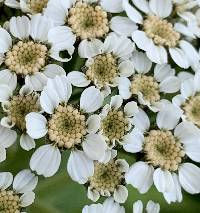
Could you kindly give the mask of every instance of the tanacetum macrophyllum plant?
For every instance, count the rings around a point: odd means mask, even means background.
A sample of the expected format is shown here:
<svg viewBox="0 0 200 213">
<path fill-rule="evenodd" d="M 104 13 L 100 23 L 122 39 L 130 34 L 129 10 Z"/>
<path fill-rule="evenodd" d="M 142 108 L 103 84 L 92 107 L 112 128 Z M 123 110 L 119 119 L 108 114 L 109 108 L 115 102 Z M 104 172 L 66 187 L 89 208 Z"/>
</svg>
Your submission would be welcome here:
<svg viewBox="0 0 200 213">
<path fill-rule="evenodd" d="M 198 213 L 200 209 L 200 55 L 200 0 L 0 0 L 0 213 L 141 213 L 145 212 L 150 213 Z"/>
</svg>

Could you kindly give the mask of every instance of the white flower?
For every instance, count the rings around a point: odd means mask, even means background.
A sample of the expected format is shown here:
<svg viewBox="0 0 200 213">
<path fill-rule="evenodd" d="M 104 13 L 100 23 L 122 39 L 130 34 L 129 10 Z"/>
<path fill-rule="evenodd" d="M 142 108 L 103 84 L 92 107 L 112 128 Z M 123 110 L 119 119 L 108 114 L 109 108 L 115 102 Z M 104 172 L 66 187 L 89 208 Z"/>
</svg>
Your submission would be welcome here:
<svg viewBox="0 0 200 213">
<path fill-rule="evenodd" d="M 138 102 L 143 105 L 147 105 L 152 111 L 158 111 L 161 107 L 163 100 L 160 99 L 161 93 L 173 93 L 177 92 L 180 88 L 180 83 L 181 83 L 179 78 L 175 76 L 175 70 L 171 68 L 169 64 L 156 65 L 154 69 L 154 75 L 152 76 L 149 75 L 152 65 L 151 61 L 147 58 L 145 54 L 141 52 L 134 52 L 132 60 L 134 67 L 138 74 L 133 75 L 131 81 L 126 77 L 122 77 L 118 78 L 119 89 L 119 93 L 124 99 L 128 99 L 135 95 L 138 99 Z"/>
<path fill-rule="evenodd" d="M 9 7 L 17 9 L 21 9 L 24 13 L 32 14 L 43 13 L 43 11 L 46 7 L 49 0 L 43 0 L 37 1 L 39 0 L 5 0 L 5 5 Z"/>
<path fill-rule="evenodd" d="M 105 40 L 103 44 L 100 40 L 85 41 L 81 43 L 79 50 L 79 55 L 84 58 L 88 58 L 83 69 L 85 73 L 77 71 L 73 71 L 68 74 L 69 81 L 75 86 L 80 87 L 86 87 L 91 83 L 97 86 L 97 87 L 106 91 L 110 91 L 110 87 L 117 87 L 117 81 L 118 77 L 128 77 L 134 73 L 134 68 L 133 64 L 129 59 L 134 49 L 134 43 L 129 39 L 123 36 L 118 36 L 114 33 L 110 33 Z M 90 44 L 88 47 L 88 42 Z"/>
<path fill-rule="evenodd" d="M 82 209 L 82 213 L 111 213 L 111 212 L 114 213 L 125 213 L 125 211 L 124 207 L 121 206 L 117 203 L 111 198 L 107 198 L 104 202 L 103 204 L 92 204 L 88 206 L 89 205 L 84 206 L 83 211 Z"/>
<path fill-rule="evenodd" d="M 182 82 L 181 87 L 181 91 L 180 89 L 181 94 L 179 94 L 172 99 L 173 104 L 181 111 L 180 117 L 185 121 L 186 120 L 191 122 L 197 126 L 199 129 L 200 127 L 200 116 L 199 112 L 200 106 L 200 97 L 199 93 L 200 89 L 200 72 L 197 72 L 194 76 Z"/>
<path fill-rule="evenodd" d="M 137 114 L 139 112 L 138 108 L 137 103 L 133 101 L 129 102 L 123 107 L 122 108 L 123 101 L 122 97 L 120 95 L 116 95 L 111 97 L 111 99 L 110 104 L 106 104 L 103 108 L 101 113 L 100 114 L 101 122 L 100 133 L 105 139 L 107 143 L 111 148 L 115 146 L 117 141 L 120 145 L 123 145 L 127 143 L 127 140 L 132 140 L 132 139 L 128 133 L 132 130 L 133 126 L 132 121 L 133 116 Z"/>
<path fill-rule="evenodd" d="M 123 0 L 123 6 L 129 19 L 129 22 L 137 23 L 140 27 L 140 31 L 133 28 L 131 36 L 133 40 L 136 44 L 138 48 L 144 50 L 151 61 L 159 64 L 163 64 L 168 62 L 168 52 L 176 64 L 181 67 L 186 69 L 187 68 L 198 61 L 199 61 L 199 56 L 195 48 L 188 42 L 182 38 L 182 32 L 181 30 L 178 32 L 176 28 L 180 28 L 180 23 L 175 22 L 174 27 L 167 18 L 171 16 L 173 5 L 171 0 L 160 1 L 160 0 L 141 1 L 133 0 L 134 7 L 130 4 L 128 0 Z M 136 6 L 139 10 L 147 15 L 144 20 L 142 14 L 135 8 Z M 127 30 L 130 31 L 130 26 Z M 116 30 L 120 31 L 120 29 L 116 29 Z M 127 34 L 126 30 L 124 34 Z M 123 34 L 123 31 L 120 33 Z"/>
<path fill-rule="evenodd" d="M 160 211 L 160 207 L 159 203 L 156 203 L 150 200 L 149 200 L 146 207 L 146 212 L 149 213 L 159 213 Z M 143 205 L 142 201 L 139 200 L 137 201 L 133 204 L 133 213 L 143 213 Z"/>
<path fill-rule="evenodd" d="M 25 117 L 28 113 L 33 112 L 40 112 L 41 108 L 39 102 L 39 95 L 30 88 L 28 86 L 24 85 L 16 95 L 15 87 L 16 85 L 8 85 L 0 84 L 0 101 L 4 112 L 4 116 L 1 120 L 0 128 L 1 134 L 0 147 L 2 153 L 0 162 L 5 160 L 6 156 L 5 149 L 9 147 L 16 141 L 17 137 L 17 132 L 20 132 L 20 144 L 23 149 L 28 151 L 33 148 L 35 148 L 35 142 L 26 132 L 26 128 Z"/>
<path fill-rule="evenodd" d="M 35 193 L 32 191 L 34 190 L 36 186 L 38 181 L 38 177 L 33 174 L 30 170 L 22 170 L 16 175 L 14 179 L 13 180 L 13 175 L 9 172 L 1 172 L 0 175 L 0 201 L 1 211 L 6 212 L 21 212 L 25 213 L 25 208 L 33 203 L 35 198 Z M 12 183 L 12 187 L 11 189 L 11 185 Z"/>
<path fill-rule="evenodd" d="M 77 160 L 82 159 L 78 162 L 78 166 L 82 164 L 81 170 L 84 173 L 81 180 L 71 177 L 79 182 L 84 182 L 83 178 L 87 178 L 87 169 L 85 171 L 84 166 L 93 168 L 93 160 L 99 160 L 106 154 L 105 152 L 107 148 L 106 144 L 101 135 L 97 134 L 99 127 L 99 116 L 91 114 L 89 113 L 93 113 L 101 107 L 103 102 L 103 96 L 98 89 L 91 87 L 88 88 L 83 91 L 80 98 L 80 108 L 71 105 L 69 101 L 72 93 L 72 87 L 65 75 L 61 76 L 57 76 L 53 79 L 49 79 L 40 97 L 40 103 L 44 111 L 47 113 L 46 117 L 39 113 L 32 112 L 26 116 L 26 124 L 27 132 L 32 138 L 36 139 L 41 138 L 47 135 L 49 144 L 39 147 L 32 156 L 30 162 L 30 167 L 40 175 L 47 177 L 54 175 L 57 171 L 59 167 L 61 159 L 61 155 L 60 151 L 67 149 L 73 149 L 70 156 L 68 170 L 73 169 L 73 163 Z M 83 151 L 78 151 L 77 149 L 81 144 Z"/>
<path fill-rule="evenodd" d="M 6 68 L 0 71 L 0 79 L 9 79 L 11 85 L 16 83 L 16 77 L 21 77 L 25 78 L 25 83 L 31 86 L 35 91 L 41 91 L 46 83 L 48 77 L 53 77 L 57 75 L 60 75 L 65 73 L 63 69 L 57 65 L 49 64 L 51 58 L 56 59 L 54 60 L 65 62 L 70 60 L 72 56 L 74 49 L 73 45 L 76 39 L 68 27 L 56 27 L 52 28 L 52 24 L 48 19 L 44 17 L 39 14 L 32 16 L 30 21 L 27 16 L 17 17 L 12 17 L 9 23 L 10 34 L 4 29 L 0 27 L 0 41 L 1 45 L 0 50 L 0 55 L 5 56 L 2 57 L 3 63 Z M 59 55 L 61 51 L 67 51 L 69 55 L 69 58 L 61 58 Z"/>
<path fill-rule="evenodd" d="M 124 146 L 126 151 L 134 153 L 142 152 L 144 155 L 144 160 L 135 163 L 131 166 L 129 171 L 126 175 L 126 182 L 131 184 L 138 189 L 140 193 L 146 193 L 152 185 L 154 183 L 158 191 L 163 193 L 164 196 L 168 203 L 177 201 L 182 202 L 181 186 L 186 191 L 192 194 L 199 193 L 200 191 L 199 181 L 200 175 L 200 168 L 191 163 L 184 162 L 187 156 L 194 161 L 200 162 L 200 130 L 189 122 L 182 122 L 177 125 L 180 116 L 179 114 L 179 110 L 168 103 L 158 114 L 156 120 L 158 128 L 150 129 L 150 122 L 148 117 L 145 112 L 140 109 L 140 112 L 132 119 L 135 126 L 134 132 L 136 136 L 134 140 L 130 141 L 128 146 Z"/>
<path fill-rule="evenodd" d="M 109 162 L 105 163 L 101 163 L 97 161 L 94 162 L 94 168 L 89 169 L 95 170 L 90 172 L 94 174 L 92 175 L 91 175 L 87 178 L 86 185 L 88 188 L 88 192 L 87 194 L 88 198 L 95 202 L 102 196 L 108 197 L 112 196 L 115 201 L 116 202 L 120 203 L 124 203 L 126 200 L 128 196 L 128 191 L 125 185 L 126 185 L 125 180 L 125 175 L 129 168 L 129 166 L 126 160 L 113 158 Z M 75 167 L 76 170 L 75 174 L 78 175 L 82 165 Z M 78 165 L 78 162 L 75 164 Z"/>
<path fill-rule="evenodd" d="M 109 2 L 106 0 L 82 0 L 84 1 L 75 0 L 71 1 L 71 0 L 60 1 L 54 0 L 50 0 L 47 5 L 47 7 L 45 10 L 44 15 L 48 17 L 57 25 L 65 25 L 69 26 L 76 36 L 77 40 L 81 39 L 81 46 L 85 46 L 88 45 L 88 49 L 92 44 L 86 39 L 92 40 L 92 42 L 98 44 L 97 38 L 104 38 L 105 35 L 107 35 L 110 29 L 109 26 L 109 17 L 110 13 L 117 13 L 123 11 L 122 4 L 122 0 L 109 0 Z M 91 17 L 91 13 L 93 14 Z"/>
</svg>

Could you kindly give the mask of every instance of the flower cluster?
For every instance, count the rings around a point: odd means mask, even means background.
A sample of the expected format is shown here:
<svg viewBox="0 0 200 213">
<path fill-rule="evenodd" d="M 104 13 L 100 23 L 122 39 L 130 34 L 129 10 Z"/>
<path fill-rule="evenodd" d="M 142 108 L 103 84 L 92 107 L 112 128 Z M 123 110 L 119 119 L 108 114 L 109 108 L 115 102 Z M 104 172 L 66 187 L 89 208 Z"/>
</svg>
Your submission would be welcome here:
<svg viewBox="0 0 200 213">
<path fill-rule="evenodd" d="M 37 185 L 38 176 L 51 177 L 59 171 L 63 152 L 69 152 L 67 171 L 72 180 L 85 186 L 87 198 L 95 202 L 101 197 L 106 197 L 105 202 L 84 206 L 82 213 L 124 213 L 125 209 L 122 205 L 128 198 L 128 183 L 142 194 L 147 193 L 153 184 L 159 193 L 161 193 L 168 204 L 183 201 L 182 189 L 191 194 L 200 193 L 200 169 L 197 165 L 200 161 L 200 56 L 198 46 L 200 35 L 200 0 L 39 0 L 6 0 L 0 2 L 20 14 L 1 21 L 0 36 L 0 163 L 7 160 L 6 150 L 16 142 L 26 151 L 34 150 L 29 163 L 30 169 L 20 171 L 14 179 L 11 173 L 0 171 L 0 212 L 25 212 L 26 207 L 33 203 L 35 196 L 33 191 Z M 149 200 L 146 207 L 147 213 L 157 213 L 161 210 L 159 204 Z M 133 213 L 144 212 L 141 200 L 133 203 Z M 126 158 L 126 154 L 135 159 L 133 164 Z M 122 159 L 120 153 L 124 153 Z"/>
</svg>

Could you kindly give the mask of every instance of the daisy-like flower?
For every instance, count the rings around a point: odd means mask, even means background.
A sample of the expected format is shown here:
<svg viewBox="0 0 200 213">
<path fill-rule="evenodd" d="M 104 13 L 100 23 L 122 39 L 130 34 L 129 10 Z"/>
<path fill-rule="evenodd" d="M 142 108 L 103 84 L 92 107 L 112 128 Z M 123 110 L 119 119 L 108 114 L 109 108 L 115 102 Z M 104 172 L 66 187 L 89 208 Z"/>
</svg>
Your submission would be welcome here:
<svg viewBox="0 0 200 213">
<path fill-rule="evenodd" d="M 158 191 L 163 193 L 165 198 L 168 203 L 177 201 L 181 202 L 182 198 L 181 187 L 190 194 L 200 193 L 199 177 L 200 179 L 200 169 L 193 163 L 186 162 L 188 156 L 192 161 L 200 162 L 200 130 L 191 123 L 185 121 L 177 125 L 179 118 L 179 110 L 167 103 L 166 107 L 159 112 L 156 119 L 157 127 L 150 128 L 150 121 L 146 113 L 142 110 L 133 118 L 133 122 L 136 128 L 130 133 L 133 139 L 128 144 L 124 146 L 125 150 L 129 152 L 136 153 L 140 152 L 143 156 L 140 161 L 136 162 L 131 166 L 129 171 L 126 175 L 126 182 L 129 183 L 138 189 L 140 193 L 146 193 L 152 185 L 154 183 Z"/>
<path fill-rule="evenodd" d="M 85 66 L 83 68 L 84 74 L 83 72 L 73 71 L 68 74 L 69 81 L 75 86 L 80 87 L 85 87 L 92 83 L 97 87 L 101 89 L 105 89 L 109 91 L 109 87 L 113 87 L 117 86 L 117 80 L 119 76 L 124 77 L 128 77 L 134 73 L 134 68 L 132 63 L 129 59 L 134 49 L 134 43 L 131 42 L 131 40 L 123 36 L 118 36 L 114 33 L 110 33 L 106 38 L 103 44 L 99 39 L 98 41 L 101 45 L 101 47 L 97 48 L 94 46 L 87 49 L 80 53 L 80 56 L 87 59 Z"/>
<path fill-rule="evenodd" d="M 183 68 L 187 68 L 198 61 L 200 58 L 195 48 L 188 42 L 184 39 L 181 33 L 176 30 L 179 29 L 179 24 L 175 20 L 175 24 L 173 27 L 173 22 L 170 22 L 170 16 L 172 12 L 173 5 L 171 0 L 159 1 L 161 0 L 146 0 L 142 1 L 132 0 L 134 6 L 131 5 L 128 0 L 123 0 L 123 6 L 125 10 L 127 15 L 130 19 L 129 22 L 131 21 L 136 23 L 140 26 L 138 30 L 133 29 L 132 34 L 132 39 L 136 44 L 138 48 L 144 50 L 151 61 L 159 64 L 168 63 L 168 52 L 175 63 L 179 66 Z M 143 18 L 142 14 L 134 7 L 137 7 L 141 12 L 145 13 L 145 17 Z M 130 27 L 128 29 L 130 32 Z"/>
<path fill-rule="evenodd" d="M 28 113 L 33 112 L 38 112 L 42 110 L 39 103 L 39 95 L 26 85 L 22 87 L 18 93 L 7 85 L 0 85 L 0 101 L 2 105 L 4 117 L 1 120 L 1 124 L 0 128 L 1 134 L 1 140 L 0 145 L 1 149 L 4 154 L 0 156 L 2 159 L 0 161 L 6 160 L 6 154 L 5 149 L 9 147 L 16 141 L 17 137 L 17 133 L 20 134 L 20 144 L 23 149 L 28 151 L 33 148 L 35 148 L 35 142 L 26 132 L 26 128 L 25 117 Z"/>
<path fill-rule="evenodd" d="M 81 40 L 81 44 L 80 49 L 82 52 L 86 48 L 92 44 L 87 40 L 93 40 L 95 47 L 99 45 L 97 38 L 103 38 L 107 35 L 110 30 L 109 23 L 110 17 L 110 13 L 117 13 L 123 11 L 122 4 L 122 0 L 90 0 L 63 0 L 59 1 L 55 0 L 50 0 L 48 3 L 44 13 L 47 17 L 51 18 L 56 25 L 66 25 L 70 27 L 72 31 L 76 36 L 77 40 Z"/>
<path fill-rule="evenodd" d="M 47 6 L 47 4 L 49 0 L 5 0 L 5 5 L 7 5 L 9 7 L 17 9 L 21 9 L 24 13 L 32 14 L 43 13 L 44 10 Z"/>
<path fill-rule="evenodd" d="M 146 207 L 146 212 L 149 213 L 159 213 L 160 211 L 160 207 L 159 203 L 156 203 L 150 200 L 149 200 Z M 133 207 L 133 213 L 143 213 L 143 204 L 141 200 L 137 200 L 139 201 L 134 202 Z"/>
<path fill-rule="evenodd" d="M 96 134 L 99 128 L 100 123 L 100 119 L 98 115 L 92 114 L 102 106 L 103 100 L 103 96 L 97 88 L 90 87 L 83 91 L 80 98 L 80 107 L 70 104 L 69 100 L 72 94 L 72 87 L 65 75 L 61 76 L 57 76 L 53 79 L 49 79 L 40 97 L 40 103 L 43 109 L 46 113 L 46 117 L 39 113 L 32 112 L 26 116 L 26 124 L 27 132 L 32 138 L 37 139 L 46 136 L 48 144 L 39 147 L 32 156 L 30 162 L 30 166 L 32 170 L 37 172 L 40 175 L 47 177 L 54 175 L 59 168 L 61 157 L 61 151 L 68 149 L 72 150 L 68 163 L 68 171 L 70 171 L 74 166 L 80 169 L 78 172 L 81 177 L 78 182 L 83 183 L 88 176 L 91 176 L 94 166 L 92 160 L 98 160 L 104 157 L 107 147 L 105 142 L 99 134 Z M 80 151 L 80 146 L 84 150 Z M 76 176 L 74 178 L 76 181 Z"/>
<path fill-rule="evenodd" d="M 200 127 L 200 93 L 199 95 L 200 89 L 200 72 L 197 72 L 194 77 L 186 80 L 182 82 L 181 87 L 181 91 L 180 89 L 181 94 L 179 94 L 172 99 L 173 104 L 180 109 L 181 113 L 182 111 L 181 118 L 185 121 L 189 121 L 196 125 L 199 129 Z"/>
<path fill-rule="evenodd" d="M 69 61 L 74 50 L 73 45 L 76 39 L 68 27 L 58 27 L 52 28 L 51 22 L 47 19 L 39 14 L 36 15 L 32 16 L 31 21 L 27 16 L 17 17 L 12 17 L 9 23 L 10 34 L 4 29 L 0 27 L 0 44 L 1 42 L 0 51 L 0 61 L 4 63 L 2 64 L 4 69 L 0 71 L 0 79 L 8 79 L 12 80 L 10 83 L 11 85 L 15 83 L 17 76 L 19 80 L 20 76 L 25 79 L 25 83 L 31 86 L 35 90 L 41 91 L 43 87 L 46 83 L 48 77 L 53 77 L 59 74 L 63 74 L 64 70 L 59 67 L 55 67 L 55 65 L 51 64 L 51 60 L 53 59 L 64 62 Z M 70 56 L 69 58 L 62 58 L 59 56 L 60 52 L 66 50 L 67 50 Z"/>
<path fill-rule="evenodd" d="M 152 63 L 143 52 L 134 52 L 133 55 L 132 60 L 135 70 L 138 72 L 132 76 L 130 81 L 127 77 L 121 77 L 118 79 L 119 87 L 119 93 L 124 99 L 128 99 L 134 96 L 137 96 L 139 103 L 143 105 L 147 105 L 150 109 L 154 111 L 158 111 L 161 106 L 162 101 L 161 98 L 161 93 L 174 93 L 180 90 L 180 83 L 181 83 L 179 78 L 175 76 L 175 70 L 171 68 L 169 64 L 156 65 L 154 69 L 154 74 L 153 76 L 149 74 L 152 66 Z"/>
<path fill-rule="evenodd" d="M 32 191 L 34 190 L 36 186 L 38 181 L 38 177 L 33 174 L 30 170 L 22 170 L 16 175 L 14 179 L 13 180 L 13 175 L 9 172 L 1 172 L 0 175 L 0 208 L 1 212 L 6 213 L 26 213 L 26 207 L 27 207 L 33 203 L 35 198 L 35 193 Z M 12 188 L 11 186 L 12 183 Z"/>
<path fill-rule="evenodd" d="M 84 206 L 83 211 L 82 209 L 82 213 L 110 213 L 110 212 L 115 213 L 125 213 L 125 211 L 124 207 L 121 206 L 117 203 L 111 198 L 107 198 L 104 202 L 103 204 L 97 203 L 99 204 L 92 204 L 88 206 L 89 205 Z"/>
<path fill-rule="evenodd" d="M 87 180 L 85 183 L 88 189 L 88 193 L 87 194 L 88 198 L 95 202 L 102 196 L 108 197 L 112 196 L 115 201 L 119 203 L 124 203 L 126 200 L 128 196 L 128 191 L 126 187 L 125 179 L 125 175 L 129 168 L 129 166 L 125 159 L 116 159 L 114 154 L 111 158 L 107 163 L 103 163 L 96 161 L 94 161 L 94 171 L 89 172 L 93 175 L 88 176 Z M 76 167 L 71 168 L 71 172 L 69 174 L 72 176 L 80 176 L 79 171 L 81 167 L 81 164 L 79 168 L 78 166 L 80 162 L 76 161 Z M 89 167 L 84 167 L 87 168 L 89 171 Z"/>
<path fill-rule="evenodd" d="M 120 95 L 116 95 L 116 96 L 111 97 L 111 101 L 110 104 L 105 105 L 100 115 L 101 119 L 101 125 L 100 130 L 99 130 L 101 134 L 105 139 L 109 147 L 114 147 L 116 144 L 116 142 L 122 145 L 124 145 L 125 144 L 127 139 L 127 135 L 132 129 L 133 128 L 132 121 L 133 116 L 138 112 L 139 112 L 137 105 L 137 103 L 133 101 L 129 102 L 123 107 L 122 108 L 123 101 L 122 97 Z"/>
</svg>

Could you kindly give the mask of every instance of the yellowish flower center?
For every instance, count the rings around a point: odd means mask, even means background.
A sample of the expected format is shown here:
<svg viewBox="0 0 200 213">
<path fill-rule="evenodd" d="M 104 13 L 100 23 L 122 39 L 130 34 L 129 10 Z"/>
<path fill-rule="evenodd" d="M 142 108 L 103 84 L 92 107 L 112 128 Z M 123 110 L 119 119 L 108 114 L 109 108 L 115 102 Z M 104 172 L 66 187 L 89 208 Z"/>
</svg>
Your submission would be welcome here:
<svg viewBox="0 0 200 213">
<path fill-rule="evenodd" d="M 160 100 L 159 89 L 159 85 L 156 81 L 152 76 L 148 76 L 139 74 L 135 74 L 133 79 L 131 83 L 131 93 L 134 95 L 138 95 L 138 92 L 142 93 L 143 97 L 144 100 L 149 102 L 152 103 L 153 103 Z"/>
<path fill-rule="evenodd" d="M 49 125 L 48 132 L 49 138 L 51 141 L 56 143 L 58 147 L 62 148 L 66 148 L 68 149 L 72 147 L 76 144 L 82 143 L 81 142 L 82 138 L 86 135 L 86 119 L 85 117 L 80 111 L 69 105 L 65 106 L 59 105 L 49 121 L 48 127 Z"/>
<path fill-rule="evenodd" d="M 20 213 L 21 211 L 20 203 L 20 199 L 18 195 L 14 194 L 15 193 L 11 190 L 7 191 L 8 190 L 4 190 L 0 191 L 0 212 L 5 213 Z"/>
<path fill-rule="evenodd" d="M 18 43 L 13 46 L 11 50 L 6 53 L 5 63 L 6 65 L 9 69 L 17 74 L 22 75 L 30 75 L 40 71 L 45 65 L 47 57 L 47 52 L 48 50 L 46 46 L 42 44 L 31 41 L 26 42 L 20 41 Z"/>
<path fill-rule="evenodd" d="M 28 9 L 29 7 L 31 11 L 33 14 L 39 13 L 42 13 L 44 8 L 48 7 L 47 6 L 48 0 L 28 0 L 27 5 Z"/>
<path fill-rule="evenodd" d="M 95 162 L 94 176 L 93 174 L 93 176 L 89 178 L 89 185 L 92 189 L 97 191 L 101 194 L 104 192 L 109 192 L 112 194 L 117 187 L 119 185 L 123 185 L 124 179 L 124 173 L 121 171 L 120 170 L 118 164 L 113 160 L 108 163 L 107 164 Z"/>
<path fill-rule="evenodd" d="M 85 3 L 87 2 L 78 1 L 75 5 L 74 7 L 69 10 L 69 14 L 68 23 L 72 30 L 76 35 L 82 39 L 93 38 L 100 38 L 107 34 L 109 31 L 107 13 L 99 6 L 95 6 L 91 4 Z"/>
<path fill-rule="evenodd" d="M 185 112 L 186 118 L 190 121 L 197 125 L 199 128 L 200 126 L 200 95 L 195 95 L 197 96 L 190 97 L 187 101 L 182 107 L 182 108 Z"/>
<path fill-rule="evenodd" d="M 8 118 L 13 122 L 11 123 L 15 123 L 15 127 L 24 132 L 26 129 L 26 125 L 25 118 L 28 113 L 32 112 L 36 112 L 40 111 L 40 106 L 38 100 L 38 95 L 31 94 L 31 95 L 24 96 L 16 95 L 18 96 L 13 96 L 11 100 L 6 105 L 6 110 L 5 108 Z"/>
<path fill-rule="evenodd" d="M 181 144 L 170 131 L 155 130 L 151 130 L 147 136 L 145 138 L 144 149 L 146 161 L 151 164 L 155 167 L 159 167 L 165 170 L 174 171 L 178 169 L 179 165 L 182 161 L 182 159 L 185 155 L 185 153 Z"/>
<path fill-rule="evenodd" d="M 103 130 L 103 135 L 107 137 L 109 140 L 109 142 L 112 142 L 112 140 L 118 140 L 118 141 L 127 133 L 128 129 L 128 122 L 127 118 L 125 118 L 123 111 L 117 110 L 110 110 L 108 114 L 103 120 L 101 126 L 102 132 Z"/>
<path fill-rule="evenodd" d="M 87 77 L 96 84 L 100 88 L 106 85 L 111 84 L 113 83 L 113 79 L 118 76 L 118 71 L 117 60 L 112 54 L 108 53 L 109 54 L 104 54 L 96 56 L 92 64 L 88 66 L 88 68 L 86 72 Z"/>
<path fill-rule="evenodd" d="M 174 30 L 173 25 L 166 20 L 163 20 L 156 16 L 151 15 L 144 21 L 143 26 L 145 32 L 148 37 L 152 39 L 156 45 L 159 45 L 169 47 L 176 47 L 180 39 L 180 34 Z"/>
</svg>

